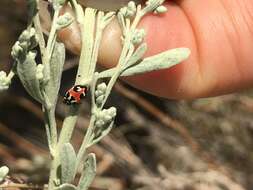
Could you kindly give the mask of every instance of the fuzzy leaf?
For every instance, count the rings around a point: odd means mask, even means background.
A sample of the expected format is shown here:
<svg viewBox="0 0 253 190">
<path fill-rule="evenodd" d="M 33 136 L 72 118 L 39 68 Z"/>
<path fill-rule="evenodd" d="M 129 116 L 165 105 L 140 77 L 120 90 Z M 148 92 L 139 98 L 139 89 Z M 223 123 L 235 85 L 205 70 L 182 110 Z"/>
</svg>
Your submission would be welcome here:
<svg viewBox="0 0 253 190">
<path fill-rule="evenodd" d="M 47 84 L 45 88 L 46 92 L 46 94 L 48 97 L 51 104 L 55 105 L 57 100 L 58 94 L 58 93 L 60 86 L 61 78 L 63 70 L 63 66 L 65 61 L 65 48 L 63 44 L 61 43 L 56 42 L 54 48 L 50 62 L 50 79 Z"/>
<path fill-rule="evenodd" d="M 96 158 L 94 153 L 90 153 L 86 158 L 84 165 L 84 166 L 80 180 L 78 186 L 77 185 L 77 190 L 87 190 L 88 188 L 91 184 L 94 179 L 94 178 L 96 174 Z"/>
<path fill-rule="evenodd" d="M 76 155 L 75 151 L 73 147 L 70 143 L 65 143 L 60 151 L 61 169 L 61 183 L 68 183 L 72 182 L 75 176 L 76 160 Z"/>
<path fill-rule="evenodd" d="M 3 181 L 9 172 L 9 168 L 6 166 L 2 166 L 4 167 L 0 167 L 0 183 Z"/>
<path fill-rule="evenodd" d="M 58 187 L 54 189 L 56 190 L 76 190 L 76 186 L 75 186 L 71 184 L 65 183 L 61 185 Z"/>
<path fill-rule="evenodd" d="M 18 62 L 17 67 L 17 72 L 20 79 L 27 92 L 34 98 L 41 103 L 43 102 L 43 97 L 41 92 L 39 80 L 36 77 L 36 64 L 35 59 L 36 53 L 32 52 L 28 52 L 28 53 L 26 56 L 24 61 L 22 62 Z"/>
<path fill-rule="evenodd" d="M 134 64 L 141 59 L 142 59 L 142 58 L 144 55 L 147 49 L 147 45 L 146 43 L 142 43 L 135 51 L 133 55 L 131 57 L 126 66 L 126 68 Z"/>
<path fill-rule="evenodd" d="M 102 130 L 100 135 L 99 136 L 94 138 L 91 142 L 91 143 L 88 144 L 87 147 L 93 146 L 92 145 L 97 143 L 98 142 L 105 136 L 108 134 L 109 134 L 109 133 L 113 127 L 114 123 L 114 120 L 112 120 L 110 124 L 105 128 L 99 130 Z"/>
<path fill-rule="evenodd" d="M 188 58 L 190 54 L 190 50 L 187 48 L 178 48 L 170 50 L 169 50 L 153 56 L 143 59 L 140 63 L 129 68 L 124 70 L 121 75 L 122 76 L 129 76 L 158 70 L 165 69 L 169 68 L 183 61 Z M 106 70 L 100 73 L 99 74 L 98 78 L 102 78 L 111 77 L 115 72 L 115 68 L 114 68 Z"/>
</svg>

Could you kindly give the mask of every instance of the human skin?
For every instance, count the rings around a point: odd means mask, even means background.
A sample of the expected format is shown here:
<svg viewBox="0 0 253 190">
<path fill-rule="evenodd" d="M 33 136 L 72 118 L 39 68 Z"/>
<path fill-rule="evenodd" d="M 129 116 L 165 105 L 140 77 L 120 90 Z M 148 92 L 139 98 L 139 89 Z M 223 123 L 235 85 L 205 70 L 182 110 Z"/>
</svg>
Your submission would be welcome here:
<svg viewBox="0 0 253 190">
<path fill-rule="evenodd" d="M 203 97 L 214 96 L 233 92 L 253 86 L 253 0 L 168 0 L 165 4 L 168 9 L 167 13 L 159 16 L 153 14 L 145 16 L 139 25 L 139 28 L 144 28 L 147 32 L 145 39 L 148 45 L 148 50 L 145 56 L 150 56 L 169 49 L 180 47 L 186 47 L 190 48 L 191 52 L 189 59 L 169 69 L 144 74 L 132 77 L 123 78 L 126 81 L 136 87 L 149 93 L 163 97 L 179 99 L 189 99 Z M 117 61 L 121 51 L 120 36 L 120 28 L 115 21 L 106 28 L 102 41 L 99 53 L 99 63 L 106 67 L 111 67 L 117 64 Z M 59 33 L 59 37 L 63 40 L 72 51 L 78 53 L 81 47 L 80 36 L 77 24 L 73 24 L 68 28 Z"/>
</svg>

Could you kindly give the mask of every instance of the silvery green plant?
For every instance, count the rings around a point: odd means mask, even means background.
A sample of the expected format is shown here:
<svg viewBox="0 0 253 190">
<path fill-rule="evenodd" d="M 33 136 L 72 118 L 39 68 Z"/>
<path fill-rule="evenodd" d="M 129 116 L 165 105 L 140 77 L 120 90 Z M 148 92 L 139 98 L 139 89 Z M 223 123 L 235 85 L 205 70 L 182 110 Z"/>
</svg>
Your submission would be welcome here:
<svg viewBox="0 0 253 190">
<path fill-rule="evenodd" d="M 131 1 L 117 12 L 105 12 L 90 8 L 83 9 L 75 0 L 50 0 L 49 2 L 53 8 L 52 15 L 52 26 L 46 43 L 42 30 L 38 13 L 38 0 L 27 0 L 29 9 L 29 21 L 27 29 L 23 31 L 18 40 L 13 46 L 11 54 L 14 60 L 14 64 L 11 71 L 8 75 L 2 71 L 0 73 L 0 90 L 7 90 L 14 75 L 18 76 L 27 92 L 36 100 L 41 103 L 45 118 L 45 126 L 49 148 L 52 160 L 48 186 L 49 190 L 57 189 L 66 190 L 87 190 L 95 177 L 96 169 L 96 156 L 92 153 L 86 154 L 88 148 L 99 141 L 110 132 L 113 127 L 117 111 L 115 107 L 106 108 L 105 104 L 116 81 L 121 76 L 129 76 L 161 69 L 165 69 L 175 65 L 186 59 L 190 53 L 189 49 L 185 48 L 179 48 L 167 51 L 150 57 L 143 58 L 148 46 L 144 41 L 146 32 L 142 29 L 137 28 L 138 24 L 142 17 L 148 13 L 152 12 L 156 14 L 163 13 L 167 10 L 162 4 L 165 0 L 148 0 L 144 6 L 138 5 Z M 80 105 L 66 105 L 68 111 L 61 130 L 58 135 L 55 116 L 55 111 L 63 68 L 65 60 L 65 49 L 63 44 L 57 41 L 57 31 L 70 25 L 75 20 L 79 23 L 81 34 L 82 45 L 79 64 L 74 85 L 80 85 L 87 86 L 91 94 L 91 113 L 90 122 L 83 139 L 80 149 L 76 152 L 70 142 L 71 138 L 77 119 Z M 117 19 L 122 30 L 122 51 L 117 65 L 113 68 L 98 72 L 96 66 L 99 48 L 104 28 L 115 18 Z M 68 13 L 60 15 L 61 7 L 68 3 L 75 13 L 75 19 Z M 78 171 L 81 171 L 81 176 L 77 185 L 72 184 Z M 38 48 L 40 52 L 40 59 L 38 56 Z"/>
</svg>

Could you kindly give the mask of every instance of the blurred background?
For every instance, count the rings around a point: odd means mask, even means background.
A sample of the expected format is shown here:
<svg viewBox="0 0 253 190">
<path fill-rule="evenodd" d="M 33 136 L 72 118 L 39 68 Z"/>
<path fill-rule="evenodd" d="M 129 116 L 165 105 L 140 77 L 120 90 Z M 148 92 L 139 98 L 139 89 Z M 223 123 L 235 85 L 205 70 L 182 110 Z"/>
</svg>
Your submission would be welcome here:
<svg viewBox="0 0 253 190">
<path fill-rule="evenodd" d="M 113 105 L 119 109 L 115 127 L 110 135 L 103 139 L 99 144 L 92 147 L 89 151 L 96 153 L 98 162 L 97 170 L 98 174 L 91 189 L 98 190 L 124 190 L 129 189 L 152 190 L 253 190 L 253 90 L 219 97 L 189 101 L 177 101 L 158 98 L 139 91 L 119 82 L 112 93 L 109 104 Z M 33 101 L 23 88 L 19 80 L 15 78 L 9 90 L 0 94 L 0 165 L 7 165 L 11 170 L 9 180 L 13 183 L 21 183 L 28 189 L 42 188 L 43 184 L 47 183 L 49 166 L 50 162 L 43 123 L 43 116 L 40 105 Z M 0 70 L 9 71 L 13 61 L 10 56 L 11 48 L 21 32 L 26 26 L 26 7 L 23 0 L 1 0 L 0 5 Z M 82 104 L 81 112 L 72 142 L 77 149 L 80 144 L 89 120 L 89 97 Z M 60 95 L 63 96 L 65 90 L 72 86 L 74 79 L 78 58 L 68 52 Z M 60 96 L 57 109 L 57 122 L 60 127 L 65 114 L 65 107 Z"/>
</svg>

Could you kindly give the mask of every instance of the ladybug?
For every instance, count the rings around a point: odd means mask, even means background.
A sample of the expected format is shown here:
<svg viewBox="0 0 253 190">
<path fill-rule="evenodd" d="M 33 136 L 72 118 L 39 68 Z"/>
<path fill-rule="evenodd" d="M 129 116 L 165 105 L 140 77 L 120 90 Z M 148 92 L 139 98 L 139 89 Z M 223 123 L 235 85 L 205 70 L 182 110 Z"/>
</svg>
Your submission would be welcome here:
<svg viewBox="0 0 253 190">
<path fill-rule="evenodd" d="M 63 99 L 63 102 L 68 105 L 79 104 L 81 103 L 81 99 L 84 98 L 88 89 L 86 86 L 80 85 L 75 85 L 66 92 Z"/>
</svg>

